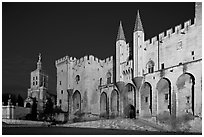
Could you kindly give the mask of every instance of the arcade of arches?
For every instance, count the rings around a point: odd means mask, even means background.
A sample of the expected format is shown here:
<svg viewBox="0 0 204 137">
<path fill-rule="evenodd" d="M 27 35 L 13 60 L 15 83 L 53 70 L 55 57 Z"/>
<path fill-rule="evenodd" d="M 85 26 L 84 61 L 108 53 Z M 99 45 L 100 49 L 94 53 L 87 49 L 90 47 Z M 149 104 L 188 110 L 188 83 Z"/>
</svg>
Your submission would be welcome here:
<svg viewBox="0 0 204 137">
<path fill-rule="evenodd" d="M 113 117 L 121 116 L 130 118 L 134 118 L 137 116 L 147 117 L 151 117 L 156 114 L 156 115 L 163 114 L 172 115 L 172 113 L 176 113 L 176 116 L 192 113 L 190 114 L 194 115 L 195 109 L 195 82 L 195 78 L 192 74 L 188 73 L 184 73 L 177 77 L 174 82 L 175 84 L 173 85 L 171 80 L 166 77 L 163 77 L 158 80 L 155 85 L 154 85 L 147 81 L 143 81 L 138 91 L 137 87 L 133 84 L 129 83 L 125 84 L 123 89 L 119 90 L 116 88 L 111 91 L 104 91 L 100 93 L 100 110 L 99 114 L 102 116 L 115 116 Z M 81 94 L 77 89 L 72 95 L 73 96 L 69 95 L 69 100 L 68 104 L 73 107 L 68 110 L 74 113 L 81 110 L 82 103 Z M 176 92 L 176 99 L 173 99 L 173 92 Z M 173 91 L 172 86 L 174 89 Z"/>
<path fill-rule="evenodd" d="M 195 79 L 192 74 L 184 73 L 179 76 L 176 80 L 176 85 L 173 85 L 171 81 L 168 78 L 164 77 L 158 80 L 154 88 L 150 82 L 143 81 L 138 93 L 138 89 L 134 85 L 130 83 L 126 84 L 122 91 L 116 89 L 112 90 L 110 94 L 110 99 L 108 96 L 109 94 L 105 92 L 101 92 L 100 103 L 100 114 L 108 114 L 116 116 L 121 116 L 133 118 L 136 117 L 136 112 L 137 114 L 139 110 L 139 116 L 150 117 L 153 115 L 153 111 L 157 114 L 163 114 L 172 115 L 172 110 L 175 110 L 176 115 L 181 115 L 185 114 L 190 113 L 194 114 L 194 91 Z M 176 97 L 177 99 L 172 100 L 172 85 L 177 92 Z M 172 106 L 174 100 L 177 106 Z M 154 99 L 156 95 L 156 102 Z M 156 107 L 156 110 L 152 110 L 155 109 Z"/>
</svg>

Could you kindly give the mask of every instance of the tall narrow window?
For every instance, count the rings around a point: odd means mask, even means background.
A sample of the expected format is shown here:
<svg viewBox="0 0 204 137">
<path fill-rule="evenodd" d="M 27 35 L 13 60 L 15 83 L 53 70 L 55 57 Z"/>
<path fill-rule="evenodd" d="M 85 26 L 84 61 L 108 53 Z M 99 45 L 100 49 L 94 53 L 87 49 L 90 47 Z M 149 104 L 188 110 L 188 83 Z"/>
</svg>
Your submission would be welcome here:
<svg viewBox="0 0 204 137">
<path fill-rule="evenodd" d="M 145 102 L 148 103 L 148 97 L 145 97 Z"/>
<path fill-rule="evenodd" d="M 100 78 L 99 83 L 100 87 L 102 84 L 102 78 Z"/>
<path fill-rule="evenodd" d="M 164 63 L 161 64 L 161 69 L 164 69 Z"/>
<path fill-rule="evenodd" d="M 182 41 L 180 41 L 182 40 L 178 41 L 177 48 L 177 50 L 181 50 L 182 48 Z"/>
<path fill-rule="evenodd" d="M 110 84 L 111 82 L 111 73 L 109 71 L 107 74 L 107 84 Z"/>
<path fill-rule="evenodd" d="M 165 100 L 168 101 L 168 94 L 165 94 Z"/>
<path fill-rule="evenodd" d="M 77 74 L 76 79 L 77 85 L 80 80 L 80 76 L 78 75 Z"/>
</svg>

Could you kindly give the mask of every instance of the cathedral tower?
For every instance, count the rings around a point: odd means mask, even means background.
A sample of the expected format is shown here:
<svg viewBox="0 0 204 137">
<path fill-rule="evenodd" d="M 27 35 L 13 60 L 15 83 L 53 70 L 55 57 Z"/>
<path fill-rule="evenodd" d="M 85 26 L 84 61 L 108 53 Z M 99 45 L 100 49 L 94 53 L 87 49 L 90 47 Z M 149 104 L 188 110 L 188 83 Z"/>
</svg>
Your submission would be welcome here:
<svg viewBox="0 0 204 137">
<path fill-rule="evenodd" d="M 142 24 L 140 17 L 139 11 L 138 9 L 137 14 L 134 30 L 133 35 L 133 61 L 134 59 L 133 66 L 133 76 L 135 77 L 139 77 L 143 75 L 143 54 L 144 46 L 143 48 L 144 40 L 144 32 Z"/>
<path fill-rule="evenodd" d="M 38 110 L 42 110 L 43 108 L 43 103 L 45 102 L 43 102 L 46 98 L 46 96 L 48 88 L 48 75 L 43 71 L 42 66 L 41 58 L 41 54 L 39 54 L 37 65 L 37 69 L 31 72 L 31 74 L 30 81 L 31 79 L 30 88 L 28 90 L 28 96 L 26 100 L 25 101 L 25 106 L 27 106 L 27 107 L 32 105 L 32 99 L 35 97 L 38 102 Z"/>
</svg>

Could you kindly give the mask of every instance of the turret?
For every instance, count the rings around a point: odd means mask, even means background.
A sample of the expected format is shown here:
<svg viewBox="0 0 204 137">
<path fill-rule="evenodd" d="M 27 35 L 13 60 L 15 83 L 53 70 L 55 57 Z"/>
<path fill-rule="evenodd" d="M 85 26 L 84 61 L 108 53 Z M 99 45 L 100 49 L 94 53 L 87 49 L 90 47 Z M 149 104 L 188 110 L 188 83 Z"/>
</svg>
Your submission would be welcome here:
<svg viewBox="0 0 204 137">
<path fill-rule="evenodd" d="M 121 20 L 120 23 L 117 36 L 116 43 L 116 82 L 120 81 L 122 78 L 123 77 L 119 75 L 123 74 L 121 72 L 120 62 L 121 63 L 125 61 L 125 51 L 126 41 L 122 25 L 122 24 Z"/>
<path fill-rule="evenodd" d="M 133 57 L 134 61 L 133 66 L 133 73 L 134 77 L 137 77 L 142 76 L 143 72 L 143 58 L 144 46 L 143 48 L 144 44 L 143 45 L 144 41 L 144 32 L 142 24 L 140 17 L 139 11 L 138 9 L 137 14 L 134 30 L 133 37 Z"/>
</svg>

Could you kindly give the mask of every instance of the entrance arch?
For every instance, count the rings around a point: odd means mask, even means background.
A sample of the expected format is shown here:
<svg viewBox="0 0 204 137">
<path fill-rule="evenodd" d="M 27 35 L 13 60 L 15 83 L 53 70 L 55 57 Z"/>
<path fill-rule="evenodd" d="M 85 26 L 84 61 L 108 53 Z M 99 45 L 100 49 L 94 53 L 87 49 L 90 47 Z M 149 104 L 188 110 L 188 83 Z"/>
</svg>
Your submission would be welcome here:
<svg viewBox="0 0 204 137">
<path fill-rule="evenodd" d="M 183 73 L 185 74 L 180 75 L 177 80 L 176 84 L 178 89 L 178 93 L 177 96 L 178 94 L 177 100 L 178 98 L 178 110 L 177 110 L 179 115 L 186 114 L 186 113 L 190 113 L 194 115 L 194 92 L 195 78 L 192 74 L 188 73 Z"/>
<path fill-rule="evenodd" d="M 103 92 L 100 97 L 100 114 L 102 117 L 106 117 L 108 113 L 108 109 L 107 100 L 107 94 L 104 92 Z"/>
<path fill-rule="evenodd" d="M 111 114 L 114 116 L 118 116 L 119 108 L 119 95 L 117 90 L 113 90 L 111 94 Z"/>
<path fill-rule="evenodd" d="M 73 95 L 73 111 L 74 113 L 78 111 L 81 111 L 81 95 L 79 91 L 77 90 L 76 90 Z"/>
<path fill-rule="evenodd" d="M 125 117 L 130 117 L 130 115 L 132 115 L 131 118 L 135 117 L 136 115 L 135 111 L 136 101 L 136 91 L 134 86 L 130 83 L 128 83 L 125 87 L 125 91 L 124 98 L 123 102 L 124 110 Z M 134 111 L 133 109 L 134 106 Z"/>
<path fill-rule="evenodd" d="M 171 83 L 169 79 L 165 78 L 161 78 L 158 82 L 156 88 L 158 92 L 158 114 L 162 114 L 164 113 L 168 115 L 172 114 L 171 113 Z"/>
<path fill-rule="evenodd" d="M 146 82 L 142 85 L 140 92 L 141 104 L 141 114 L 144 116 L 151 116 L 152 112 L 152 87 L 150 83 Z"/>
<path fill-rule="evenodd" d="M 26 103 L 26 108 L 31 108 L 31 104 L 30 103 Z"/>
</svg>

